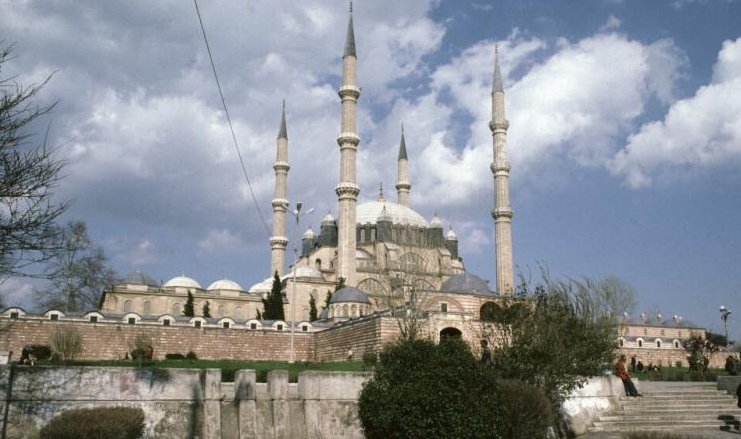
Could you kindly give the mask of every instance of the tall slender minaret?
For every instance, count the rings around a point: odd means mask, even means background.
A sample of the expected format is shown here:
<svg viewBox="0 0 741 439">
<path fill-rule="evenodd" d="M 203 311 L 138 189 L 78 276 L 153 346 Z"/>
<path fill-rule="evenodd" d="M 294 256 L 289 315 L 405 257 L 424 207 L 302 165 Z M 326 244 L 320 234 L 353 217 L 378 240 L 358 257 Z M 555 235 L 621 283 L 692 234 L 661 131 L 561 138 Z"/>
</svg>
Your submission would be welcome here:
<svg viewBox="0 0 741 439">
<path fill-rule="evenodd" d="M 283 274 L 285 265 L 285 254 L 288 241 L 286 234 L 286 214 L 289 202 L 286 198 L 287 190 L 287 182 L 288 172 L 290 168 L 288 161 L 288 143 L 285 112 L 285 100 L 282 107 L 280 127 L 277 139 L 277 149 L 276 160 L 273 166 L 275 173 L 275 188 L 274 197 L 272 201 L 273 213 L 273 233 L 269 240 L 271 247 L 271 275 L 277 271 L 281 275 Z"/>
<path fill-rule="evenodd" d="M 514 285 L 513 280 L 513 267 L 511 226 L 513 211 L 510 205 L 508 183 L 510 167 L 508 160 L 506 139 L 509 123 L 505 117 L 504 92 L 502 79 L 498 61 L 498 47 L 495 45 L 492 99 L 492 119 L 489 124 L 493 137 L 493 161 L 491 168 L 494 178 L 494 207 L 492 214 L 495 225 L 496 275 L 497 293 L 504 295 L 512 294 Z"/>
<path fill-rule="evenodd" d="M 408 207 L 409 193 L 411 186 L 409 181 L 408 166 L 408 160 L 405 142 L 403 123 L 401 129 L 401 136 L 398 159 L 398 163 L 397 182 L 396 186 L 398 197 L 398 204 Z"/>
<path fill-rule="evenodd" d="M 356 132 L 356 109 L 360 91 L 356 84 L 357 63 L 352 12 L 352 2 L 350 2 L 350 14 L 343 58 L 342 84 L 338 92 L 341 100 L 341 132 L 337 139 L 340 149 L 340 181 L 335 190 L 339 201 L 338 234 L 338 256 L 337 277 L 344 277 L 347 286 L 355 286 L 356 282 L 356 209 L 357 199 L 360 189 L 356 182 L 356 153 L 359 142 L 359 138 Z"/>
</svg>

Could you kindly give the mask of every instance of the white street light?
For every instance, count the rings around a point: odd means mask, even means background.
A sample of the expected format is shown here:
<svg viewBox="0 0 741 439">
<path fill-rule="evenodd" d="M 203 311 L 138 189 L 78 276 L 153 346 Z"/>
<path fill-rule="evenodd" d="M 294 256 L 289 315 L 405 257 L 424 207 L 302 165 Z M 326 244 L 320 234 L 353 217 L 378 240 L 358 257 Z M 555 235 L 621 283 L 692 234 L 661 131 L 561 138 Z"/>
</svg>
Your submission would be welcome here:
<svg viewBox="0 0 741 439">
<path fill-rule="evenodd" d="M 294 252 L 294 261 L 292 273 L 291 304 L 291 312 L 290 347 L 290 351 L 289 364 L 293 364 L 295 361 L 294 335 L 295 331 L 296 315 L 296 271 L 299 259 L 298 254 L 299 230 L 299 224 L 301 215 L 307 215 L 313 212 L 315 208 L 310 208 L 306 211 L 302 213 L 301 210 L 303 206 L 303 202 L 297 202 L 295 209 L 289 211 L 295 218 Z"/>
<path fill-rule="evenodd" d="M 725 341 L 726 348 L 729 344 L 728 337 L 727 320 L 732 312 L 723 305 L 721 305 L 719 309 L 720 315 L 721 313 L 721 318 L 724 322 L 725 336 L 726 340 Z"/>
</svg>

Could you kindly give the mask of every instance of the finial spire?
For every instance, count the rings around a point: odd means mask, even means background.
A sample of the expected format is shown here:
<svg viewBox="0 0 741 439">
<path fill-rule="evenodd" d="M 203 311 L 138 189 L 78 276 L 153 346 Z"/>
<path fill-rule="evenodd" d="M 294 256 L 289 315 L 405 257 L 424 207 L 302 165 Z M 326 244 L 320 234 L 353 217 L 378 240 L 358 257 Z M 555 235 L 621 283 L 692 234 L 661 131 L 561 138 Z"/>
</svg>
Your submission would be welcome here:
<svg viewBox="0 0 741 439">
<path fill-rule="evenodd" d="M 351 0 L 350 5 L 350 15 L 349 20 L 346 37 L 346 42 L 343 57 L 350 56 L 356 57 L 356 53 L 354 33 L 353 18 L 353 4 Z"/>
<path fill-rule="evenodd" d="M 285 100 L 283 100 L 282 103 L 281 119 L 279 132 L 278 135 L 278 139 L 287 139 L 287 131 L 285 113 Z"/>
<path fill-rule="evenodd" d="M 378 201 L 385 201 L 385 198 L 383 192 L 383 185 L 382 181 L 379 185 L 379 194 Z"/>
<path fill-rule="evenodd" d="M 404 126 L 402 121 L 401 128 L 401 138 L 400 143 L 398 160 L 407 160 L 408 158 L 406 149 L 404 131 Z"/>
<path fill-rule="evenodd" d="M 493 87 L 493 92 L 502 92 L 504 91 L 502 78 L 498 60 L 498 44 L 495 44 L 494 55 L 494 64 Z"/>
</svg>

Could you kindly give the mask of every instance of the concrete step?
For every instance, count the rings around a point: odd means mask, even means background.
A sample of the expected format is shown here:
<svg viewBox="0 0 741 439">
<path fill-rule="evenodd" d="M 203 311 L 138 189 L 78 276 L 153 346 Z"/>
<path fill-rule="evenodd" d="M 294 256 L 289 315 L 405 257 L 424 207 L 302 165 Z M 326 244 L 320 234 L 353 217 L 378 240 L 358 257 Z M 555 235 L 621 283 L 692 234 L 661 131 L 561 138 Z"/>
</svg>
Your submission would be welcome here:
<svg viewBox="0 0 741 439">
<path fill-rule="evenodd" d="M 731 430 L 735 430 L 735 426 L 730 426 L 724 423 L 715 422 L 713 423 L 700 423 L 690 426 L 675 427 L 674 425 L 668 426 L 663 425 L 659 426 L 647 425 L 649 426 L 617 426 L 597 427 L 593 426 L 588 428 L 588 432 L 619 432 L 642 431 L 680 431 L 682 432 L 700 430 L 721 430 L 726 429 Z"/>
<path fill-rule="evenodd" d="M 694 415 L 704 415 L 708 414 L 723 415 L 741 416 L 741 410 L 734 406 L 723 409 L 716 409 L 718 408 L 708 409 L 700 408 L 684 410 L 665 407 L 654 409 L 650 409 L 639 411 L 623 411 L 617 410 L 602 416 L 640 416 L 638 415 L 655 416 L 672 415 L 686 417 L 688 418 Z"/>
<path fill-rule="evenodd" d="M 689 395 L 727 395 L 727 392 L 720 390 L 695 390 L 697 391 L 689 390 L 678 390 L 674 391 L 646 391 L 640 392 L 647 396 L 666 396 Z"/>
<path fill-rule="evenodd" d="M 735 420 L 720 420 L 716 419 L 704 420 L 688 420 L 643 421 L 597 421 L 592 424 L 596 428 L 621 428 L 621 427 L 638 429 L 648 427 L 673 427 L 677 429 L 693 428 L 702 425 L 713 425 L 717 427 L 722 426 L 732 426 L 741 425 L 741 421 Z"/>
<path fill-rule="evenodd" d="M 707 420 L 712 421 L 716 420 L 731 421 L 737 421 L 741 420 L 741 413 L 737 415 L 729 414 L 720 415 L 716 413 L 710 412 L 705 414 L 697 413 L 691 416 L 672 414 L 674 413 L 662 414 L 646 414 L 630 416 L 614 415 L 600 416 L 597 422 L 616 422 L 620 421 L 631 422 L 637 422 L 670 421 L 689 419 L 697 421 L 703 421 Z"/>
<path fill-rule="evenodd" d="M 623 405 L 620 410 L 623 412 L 634 411 L 661 410 L 667 409 L 669 408 L 675 410 L 695 410 L 699 409 L 710 410 L 721 410 L 725 411 L 730 410 L 737 409 L 736 404 L 720 404 L 714 403 L 712 404 L 676 404 L 659 406 L 653 405 L 639 405 L 635 404 Z"/>
<path fill-rule="evenodd" d="M 656 395 L 645 395 L 641 397 L 620 396 L 620 401 L 627 401 L 634 402 L 632 401 L 651 402 L 670 403 L 676 401 L 688 401 L 729 400 L 735 399 L 729 395 L 720 394 L 712 395 L 678 395 L 674 396 Z"/>
</svg>

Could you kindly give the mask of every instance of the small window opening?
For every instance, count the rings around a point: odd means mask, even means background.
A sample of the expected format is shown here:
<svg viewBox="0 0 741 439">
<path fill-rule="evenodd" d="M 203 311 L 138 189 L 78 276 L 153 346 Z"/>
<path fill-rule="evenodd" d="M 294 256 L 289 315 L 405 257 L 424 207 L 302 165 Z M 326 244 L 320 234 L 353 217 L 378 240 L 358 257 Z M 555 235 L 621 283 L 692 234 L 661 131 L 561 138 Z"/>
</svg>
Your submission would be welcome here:
<svg viewBox="0 0 741 439">
<path fill-rule="evenodd" d="M 11 312 L 10 314 L 10 318 L 14 320 L 17 320 L 19 317 L 19 313 L 17 312 Z"/>
<path fill-rule="evenodd" d="M 194 327 L 197 328 L 201 328 L 202 324 L 203 323 L 199 320 L 194 322 Z"/>
<path fill-rule="evenodd" d="M 98 316 L 90 316 L 90 322 L 93 323 L 98 323 Z"/>
<path fill-rule="evenodd" d="M 279 331 L 283 331 L 283 326 L 282 324 L 278 324 L 277 326 L 277 330 Z"/>
<path fill-rule="evenodd" d="M 656 346 L 657 348 L 661 348 L 661 342 L 660 340 L 656 340 Z"/>
<path fill-rule="evenodd" d="M 252 330 L 256 330 L 257 328 L 257 324 L 255 323 L 251 323 L 250 325 L 250 329 Z"/>
<path fill-rule="evenodd" d="M 226 329 L 230 328 L 230 322 L 223 322 L 223 328 L 227 328 Z"/>
<path fill-rule="evenodd" d="M 308 330 L 308 326 L 307 325 L 303 325 L 302 327 L 302 331 L 305 332 L 309 331 Z"/>
<path fill-rule="evenodd" d="M 136 323 L 136 318 L 132 317 L 128 318 L 128 324 L 131 325 L 135 325 Z"/>
<path fill-rule="evenodd" d="M 642 340 L 638 340 L 638 347 L 643 347 L 643 342 Z"/>
<path fill-rule="evenodd" d="M 163 322 L 163 326 L 170 326 L 170 319 L 164 319 Z"/>
<path fill-rule="evenodd" d="M 448 311 L 448 304 L 446 303 L 442 303 L 441 302 L 440 307 L 441 312 L 447 313 Z"/>
<path fill-rule="evenodd" d="M 51 314 L 50 316 L 50 320 L 54 321 L 58 321 L 59 319 L 59 315 L 57 314 Z"/>
</svg>

